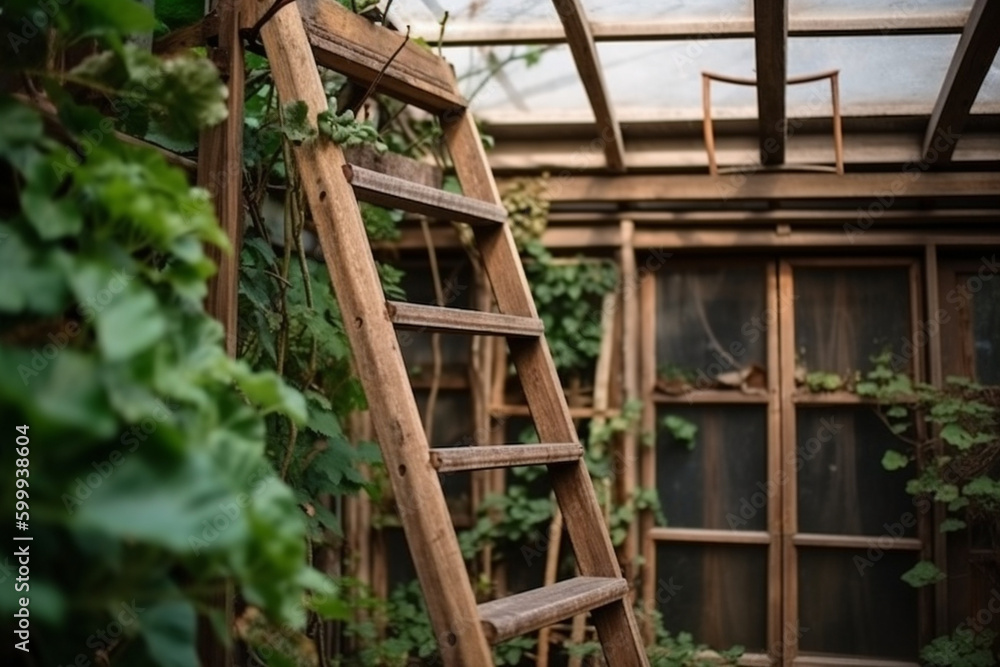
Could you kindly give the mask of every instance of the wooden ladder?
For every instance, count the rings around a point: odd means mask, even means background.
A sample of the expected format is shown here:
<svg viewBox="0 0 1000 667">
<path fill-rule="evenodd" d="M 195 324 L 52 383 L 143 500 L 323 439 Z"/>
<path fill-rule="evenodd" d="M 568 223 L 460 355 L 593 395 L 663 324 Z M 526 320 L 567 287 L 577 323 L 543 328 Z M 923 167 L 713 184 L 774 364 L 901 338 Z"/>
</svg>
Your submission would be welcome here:
<svg viewBox="0 0 1000 667">
<path fill-rule="evenodd" d="M 409 546 L 445 666 L 481 667 L 492 664 L 491 645 L 590 610 L 609 666 L 618 667 L 649 665 L 633 613 L 628 588 L 614 552 L 532 297 L 476 127 L 446 62 L 412 43 L 400 48 L 403 36 L 367 21 L 327 0 L 298 0 L 270 15 L 275 0 L 243 0 L 239 23 L 259 31 L 282 105 L 303 100 L 312 118 L 329 107 L 316 63 L 337 70 L 365 85 L 377 80 L 383 92 L 439 115 L 464 197 L 347 164 L 341 149 L 331 141 L 317 139 L 293 148 L 327 266 L 331 276 Z M 582 576 L 477 606 L 440 482 L 438 473 L 546 464 Z M 506 337 L 541 443 L 537 445 L 429 448 L 394 329 L 398 328 Z M 357 200 L 472 225 L 478 249 L 500 313 L 480 312 L 385 301 Z"/>
</svg>

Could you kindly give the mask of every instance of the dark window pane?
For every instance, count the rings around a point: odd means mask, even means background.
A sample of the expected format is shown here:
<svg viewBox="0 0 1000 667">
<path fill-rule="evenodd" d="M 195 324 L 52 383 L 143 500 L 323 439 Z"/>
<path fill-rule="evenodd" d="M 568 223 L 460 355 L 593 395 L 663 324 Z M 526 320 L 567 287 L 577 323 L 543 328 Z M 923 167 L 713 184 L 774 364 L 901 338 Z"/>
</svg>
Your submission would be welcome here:
<svg viewBox="0 0 1000 667">
<path fill-rule="evenodd" d="M 763 530 L 767 529 L 766 414 L 764 406 L 661 406 L 658 410 L 659 427 L 656 453 L 657 487 L 669 526 L 718 529 Z M 677 441 L 662 424 L 667 415 L 680 417 L 698 426 L 693 451 Z"/>
<path fill-rule="evenodd" d="M 462 264 L 441 264 L 440 269 L 445 306 L 453 308 L 470 308 L 473 286 L 468 263 Z M 433 362 L 432 333 L 416 330 L 398 330 L 397 336 L 407 367 L 424 366 L 430 367 Z M 406 276 L 402 284 L 409 303 L 424 305 L 437 305 L 431 271 L 427 265 L 405 266 Z M 440 341 L 442 363 L 445 371 L 464 372 L 470 357 L 470 337 L 465 335 L 441 334 Z"/>
<path fill-rule="evenodd" d="M 742 369 L 751 365 L 766 366 L 766 330 L 776 322 L 776 314 L 765 310 L 764 268 L 760 267 L 738 267 L 725 269 L 698 270 L 660 274 L 657 287 L 658 299 L 656 357 L 661 374 L 669 374 L 670 370 L 684 372 L 697 387 L 704 388 L 720 373 Z"/>
<path fill-rule="evenodd" d="M 475 427 L 472 418 L 472 410 L 469 393 L 454 391 L 443 391 L 438 394 L 434 412 L 435 416 L 431 447 L 470 446 L 475 444 L 473 439 Z M 447 502 L 454 518 L 467 522 L 471 516 L 471 472 L 459 472 L 440 475 Z M 426 407 L 428 392 L 423 390 L 415 392 L 418 408 L 422 418 Z"/>
<path fill-rule="evenodd" d="M 829 269 L 797 268 L 794 273 L 795 346 L 798 358 L 808 371 L 834 372 L 844 374 L 854 371 L 868 371 L 872 366 L 870 358 L 888 349 L 901 356 L 912 347 L 903 343 L 910 339 L 910 306 L 908 270 L 904 268 L 871 268 Z M 909 365 L 897 369 L 905 372 Z"/>
<path fill-rule="evenodd" d="M 912 472 L 911 467 L 891 472 L 882 468 L 881 459 L 887 449 L 902 449 L 901 445 L 869 406 L 799 409 L 797 413 L 798 525 L 799 532 L 863 535 L 875 536 L 897 532 L 895 524 L 906 524 L 904 534 L 910 536 L 915 534 L 916 514 L 911 497 L 905 491 L 905 484 Z"/>
<path fill-rule="evenodd" d="M 724 649 L 739 643 L 749 651 L 762 651 L 766 645 L 767 547 L 700 545 L 671 542 L 657 542 L 657 580 L 655 597 L 658 609 L 663 615 L 664 628 L 674 634 L 683 631 L 691 632 L 696 640 L 716 649 Z"/>
<path fill-rule="evenodd" d="M 900 580 L 900 576 L 916 563 L 916 556 L 910 552 L 836 550 L 802 549 L 798 553 L 799 566 L 800 648 L 803 653 L 814 652 L 859 655 L 888 658 L 913 659 L 917 658 L 917 590 Z"/>
<path fill-rule="evenodd" d="M 987 280 L 982 280 L 978 275 L 966 277 L 965 282 L 972 296 L 973 340 L 976 378 L 978 382 L 988 385 L 1000 385 L 1000 279 L 995 278 L 993 274 L 987 274 Z"/>
</svg>

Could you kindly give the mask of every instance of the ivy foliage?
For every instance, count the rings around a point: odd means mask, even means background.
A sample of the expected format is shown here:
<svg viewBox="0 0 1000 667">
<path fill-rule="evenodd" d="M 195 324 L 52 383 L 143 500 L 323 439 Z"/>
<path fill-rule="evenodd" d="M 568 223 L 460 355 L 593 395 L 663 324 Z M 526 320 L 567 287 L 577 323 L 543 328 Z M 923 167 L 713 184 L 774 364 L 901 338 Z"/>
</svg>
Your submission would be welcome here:
<svg viewBox="0 0 1000 667">
<path fill-rule="evenodd" d="M 13 62 L 50 94 L 59 118 L 46 126 L 38 110 L 20 99 L 0 97 L 0 263 L 0 413 L 5 424 L 28 424 L 31 441 L 30 493 L 32 650 L 39 664 L 78 664 L 81 654 L 93 664 L 99 653 L 118 665 L 195 665 L 196 620 L 205 613 L 219 621 L 208 602 L 232 583 L 248 605 L 274 622 L 293 629 L 304 625 L 309 589 L 333 595 L 332 584 L 306 564 L 305 525 L 294 494 L 276 475 L 266 459 L 267 421 L 277 420 L 300 427 L 310 423 L 306 397 L 273 372 L 259 371 L 224 354 L 221 328 L 201 306 L 214 267 L 202 248 L 207 244 L 228 251 L 206 192 L 189 187 L 186 176 L 151 149 L 124 144 L 110 131 L 123 119 L 104 116 L 122 98 L 140 99 L 151 120 L 188 132 L 220 118 L 225 91 L 209 63 L 187 56 L 169 64 L 123 45 L 123 34 L 149 28 L 153 17 L 131 0 L 82 1 L 56 6 L 51 25 L 62 29 L 54 43 L 67 44 L 84 37 L 98 38 L 102 47 L 68 76 L 39 69 L 28 53 Z M 5 3 L 2 20 L 15 25 L 37 6 L 16 1 Z M 125 609 L 132 615 L 119 637 L 97 641 L 94 632 L 121 618 Z M 12 475 L 0 483 L 5 498 L 14 496 Z M 142 76 L 149 82 L 137 98 L 130 84 Z M 11 614 L 11 597 L 3 596 L 0 609 Z"/>
<path fill-rule="evenodd" d="M 908 481 L 906 491 L 915 496 L 924 496 L 947 507 L 948 517 L 941 525 L 942 533 L 964 529 L 969 521 L 996 516 L 1000 509 L 1000 485 L 993 464 L 1000 455 L 1000 421 L 997 407 L 998 397 L 996 390 L 978 384 L 967 378 L 948 377 L 942 388 L 912 381 L 908 376 L 893 369 L 891 352 L 873 357 L 874 367 L 855 387 L 859 395 L 876 401 L 882 418 L 904 447 L 886 451 L 882 459 L 883 468 L 890 471 L 905 469 L 911 461 L 920 461 L 921 465 L 915 477 Z M 926 437 L 917 440 L 913 435 L 915 420 L 923 421 Z"/>
</svg>

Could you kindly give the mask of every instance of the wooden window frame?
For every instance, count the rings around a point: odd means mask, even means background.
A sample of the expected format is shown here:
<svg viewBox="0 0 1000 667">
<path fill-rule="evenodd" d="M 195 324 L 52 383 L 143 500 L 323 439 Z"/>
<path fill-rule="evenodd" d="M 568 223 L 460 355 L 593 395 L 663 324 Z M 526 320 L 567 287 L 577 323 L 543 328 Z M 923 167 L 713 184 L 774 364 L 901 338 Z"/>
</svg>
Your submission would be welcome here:
<svg viewBox="0 0 1000 667">
<path fill-rule="evenodd" d="M 798 267 L 906 267 L 908 274 L 911 341 L 915 338 L 927 312 L 936 311 L 937 265 L 927 260 L 935 246 L 928 245 L 924 256 L 818 257 L 796 257 L 792 248 L 786 256 L 727 260 L 727 267 L 736 264 L 763 265 L 765 272 L 765 305 L 778 315 L 767 329 L 767 395 L 753 396 L 719 390 L 703 390 L 679 397 L 656 394 L 656 351 L 657 277 L 653 272 L 643 275 L 640 284 L 640 381 L 643 406 L 642 425 L 645 432 L 656 432 L 656 409 L 662 405 L 767 405 L 767 472 L 769 480 L 784 480 L 777 494 L 768 501 L 767 531 L 737 531 L 657 527 L 649 512 L 640 517 L 640 549 L 644 560 L 643 599 L 647 613 L 655 609 L 656 545 L 665 542 L 768 546 L 767 625 L 767 647 L 781 647 L 772 654 L 746 654 L 741 665 L 772 664 L 768 661 L 777 657 L 782 666 L 809 667 L 855 666 L 884 667 L 917 667 L 917 662 L 856 656 L 798 655 L 798 645 L 782 639 L 788 629 L 798 632 L 798 549 L 805 547 L 836 549 L 868 548 L 872 536 L 830 535 L 797 532 L 797 478 L 794 467 L 796 444 L 796 411 L 803 406 L 857 406 L 869 403 L 850 391 L 819 394 L 799 391 L 795 386 L 794 301 L 793 270 Z M 919 518 L 916 537 L 894 540 L 890 550 L 912 552 L 929 559 L 935 554 L 937 517 L 924 514 Z M 925 348 L 913 356 L 911 370 L 916 380 L 939 375 L 935 365 L 940 363 L 940 337 L 931 337 Z M 923 645 L 933 636 L 930 621 L 938 615 L 930 612 L 939 607 L 941 594 L 924 589 L 918 595 L 918 644 Z M 640 467 L 641 485 L 656 488 L 656 447 L 647 447 L 641 452 Z M 671 269 L 682 270 L 706 264 L 681 258 L 671 262 Z M 932 285 L 936 299 L 930 299 Z"/>
</svg>

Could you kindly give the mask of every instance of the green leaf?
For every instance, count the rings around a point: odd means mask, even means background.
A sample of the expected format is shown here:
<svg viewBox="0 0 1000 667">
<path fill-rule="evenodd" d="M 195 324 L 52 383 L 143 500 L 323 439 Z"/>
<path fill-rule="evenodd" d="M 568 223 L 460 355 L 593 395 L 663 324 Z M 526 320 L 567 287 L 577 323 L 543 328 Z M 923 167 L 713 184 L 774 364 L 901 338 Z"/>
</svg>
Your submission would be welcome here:
<svg viewBox="0 0 1000 667">
<path fill-rule="evenodd" d="M 282 377 L 271 371 L 253 372 L 244 363 L 238 363 L 233 375 L 237 385 L 250 401 L 256 404 L 263 414 L 274 412 L 282 412 L 300 424 L 306 423 L 308 415 L 305 398 L 302 394 L 286 384 Z"/>
<path fill-rule="evenodd" d="M 309 123 L 309 110 L 307 104 L 303 101 L 296 101 L 286 105 L 284 109 L 282 131 L 288 139 L 294 143 L 301 143 L 313 138 L 317 135 L 317 130 Z"/>
<path fill-rule="evenodd" d="M 55 260 L 55 253 L 44 250 L 37 250 L 28 245 L 18 232 L 8 225 L 0 224 L 0 236 L 4 237 L 0 244 L 0 283 L 3 287 L 0 291 L 0 312 L 15 314 L 26 311 L 44 315 L 55 315 L 64 309 L 67 296 L 67 286 L 63 277 L 63 271 Z"/>
<path fill-rule="evenodd" d="M 954 532 L 966 528 L 966 522 L 956 518 L 946 518 L 941 523 L 939 528 L 941 533 Z"/>
<path fill-rule="evenodd" d="M 141 613 L 141 633 L 146 644 L 149 655 L 155 663 L 161 667 L 186 667 L 197 664 L 199 660 L 196 649 L 197 621 L 193 606 L 189 602 L 177 600 L 160 603 L 146 610 Z"/>
<path fill-rule="evenodd" d="M 237 500 L 237 494 L 226 487 L 224 478 L 205 452 L 193 452 L 179 462 L 167 463 L 147 461 L 138 456 L 131 456 L 85 499 L 72 517 L 72 523 L 78 527 L 99 530 L 107 535 L 160 546 L 176 553 L 188 554 L 231 549 L 247 537 L 246 513 Z"/>
<path fill-rule="evenodd" d="M 954 423 L 948 423 L 940 430 L 940 437 L 946 442 L 956 447 L 961 450 L 965 450 L 971 447 L 973 443 L 973 438 L 965 429 L 958 424 Z"/>
<path fill-rule="evenodd" d="M 915 588 L 919 588 L 925 586 L 937 583 L 945 579 L 946 575 L 937 568 L 935 564 L 929 561 L 920 561 L 912 568 L 903 574 L 901 578 L 904 582 Z"/>
<path fill-rule="evenodd" d="M 905 455 L 893 450 L 887 450 L 884 455 L 881 461 L 882 465 L 885 470 L 892 471 L 906 467 L 909 463 L 909 458 Z"/>
</svg>

